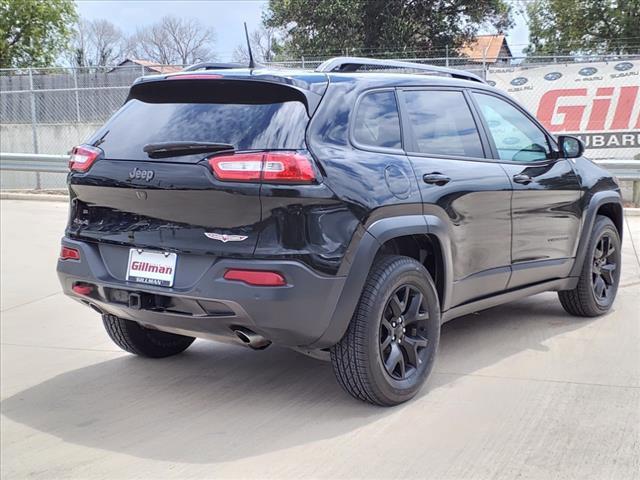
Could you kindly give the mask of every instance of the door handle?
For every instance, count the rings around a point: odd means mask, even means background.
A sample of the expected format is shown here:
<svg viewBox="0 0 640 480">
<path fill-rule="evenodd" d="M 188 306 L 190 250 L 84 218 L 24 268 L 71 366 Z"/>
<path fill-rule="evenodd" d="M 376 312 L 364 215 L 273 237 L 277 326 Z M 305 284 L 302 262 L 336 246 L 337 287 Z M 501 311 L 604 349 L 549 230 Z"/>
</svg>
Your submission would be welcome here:
<svg viewBox="0 0 640 480">
<path fill-rule="evenodd" d="M 517 174 L 513 176 L 513 180 L 515 183 L 524 184 L 528 184 L 532 182 L 533 181 L 531 177 L 525 174 Z"/>
<path fill-rule="evenodd" d="M 434 184 L 440 186 L 444 185 L 451 181 L 451 178 L 438 172 L 432 172 L 434 173 L 425 174 L 423 177 L 423 181 L 428 184 Z"/>
</svg>

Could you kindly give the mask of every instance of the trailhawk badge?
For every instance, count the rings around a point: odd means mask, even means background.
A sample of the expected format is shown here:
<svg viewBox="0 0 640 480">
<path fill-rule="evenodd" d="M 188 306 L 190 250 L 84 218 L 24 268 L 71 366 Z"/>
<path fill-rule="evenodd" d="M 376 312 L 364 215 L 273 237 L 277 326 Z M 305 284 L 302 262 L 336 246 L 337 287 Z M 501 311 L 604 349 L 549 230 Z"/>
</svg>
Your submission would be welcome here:
<svg viewBox="0 0 640 480">
<path fill-rule="evenodd" d="M 205 232 L 204 235 L 211 239 L 218 240 L 224 243 L 229 242 L 237 242 L 246 240 L 248 238 L 247 236 L 237 235 L 220 234 L 212 232 Z"/>
</svg>

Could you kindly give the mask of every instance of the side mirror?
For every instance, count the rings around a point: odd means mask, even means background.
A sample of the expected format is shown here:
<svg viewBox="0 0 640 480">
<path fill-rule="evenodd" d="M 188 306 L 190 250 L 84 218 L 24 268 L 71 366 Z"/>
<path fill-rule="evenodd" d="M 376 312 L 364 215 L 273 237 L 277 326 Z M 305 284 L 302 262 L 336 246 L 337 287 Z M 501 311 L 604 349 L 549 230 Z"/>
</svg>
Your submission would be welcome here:
<svg viewBox="0 0 640 480">
<path fill-rule="evenodd" d="M 585 148 L 584 144 L 579 138 L 571 136 L 564 135 L 560 135 L 557 140 L 559 149 L 562 156 L 566 158 L 577 158 L 582 156 L 584 152 Z"/>
</svg>

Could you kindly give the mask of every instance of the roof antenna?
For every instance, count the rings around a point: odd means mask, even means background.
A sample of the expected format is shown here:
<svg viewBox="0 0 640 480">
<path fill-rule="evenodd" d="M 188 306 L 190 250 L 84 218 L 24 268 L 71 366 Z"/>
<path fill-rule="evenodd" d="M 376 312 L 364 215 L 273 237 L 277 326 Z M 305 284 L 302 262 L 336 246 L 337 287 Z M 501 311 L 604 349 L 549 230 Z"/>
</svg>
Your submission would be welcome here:
<svg viewBox="0 0 640 480">
<path fill-rule="evenodd" d="M 247 44 L 249 59 L 249 68 L 254 70 L 255 66 L 255 65 L 253 57 L 249 38 L 247 26 L 246 22 L 244 22 L 244 27 Z"/>
</svg>

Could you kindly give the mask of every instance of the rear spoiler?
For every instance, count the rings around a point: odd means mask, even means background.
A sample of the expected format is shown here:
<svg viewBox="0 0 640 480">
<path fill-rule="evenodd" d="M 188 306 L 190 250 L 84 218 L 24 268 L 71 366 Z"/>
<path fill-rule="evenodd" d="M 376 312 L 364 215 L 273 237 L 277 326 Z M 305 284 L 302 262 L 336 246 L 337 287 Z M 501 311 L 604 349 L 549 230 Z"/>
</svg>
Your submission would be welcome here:
<svg viewBox="0 0 640 480">
<path fill-rule="evenodd" d="M 239 69 L 247 68 L 247 65 L 239 63 L 227 63 L 205 62 L 201 62 L 184 68 L 183 71 L 211 70 Z M 263 65 L 256 65 L 255 69 L 256 68 L 263 68 Z"/>
<path fill-rule="evenodd" d="M 196 76 L 191 72 L 179 73 L 165 76 L 139 77 L 130 89 L 127 100 L 136 99 L 150 103 L 177 103 L 182 102 L 205 103 L 236 103 L 255 104 L 268 102 L 299 101 L 304 104 L 310 117 L 315 112 L 328 85 L 328 80 L 323 83 L 304 84 L 307 88 L 300 86 L 301 81 L 288 77 L 283 77 L 272 75 L 247 75 L 240 71 L 238 75 L 229 75 L 222 72 L 203 72 Z"/>
</svg>

